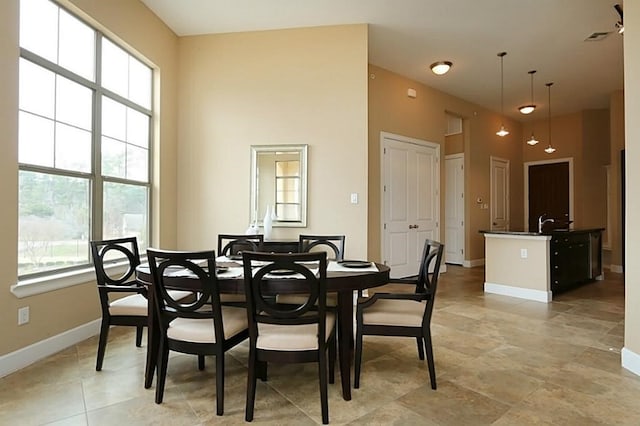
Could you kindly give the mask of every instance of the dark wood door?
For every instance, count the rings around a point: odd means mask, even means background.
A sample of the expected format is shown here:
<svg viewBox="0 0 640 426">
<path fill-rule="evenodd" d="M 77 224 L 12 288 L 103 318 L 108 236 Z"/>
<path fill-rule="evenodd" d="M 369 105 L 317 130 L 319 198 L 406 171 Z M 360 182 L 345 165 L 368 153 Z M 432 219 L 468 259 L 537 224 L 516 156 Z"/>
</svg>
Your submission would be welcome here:
<svg viewBox="0 0 640 426">
<path fill-rule="evenodd" d="M 538 225 L 538 217 L 543 214 L 548 218 L 554 218 L 556 227 L 566 227 L 569 219 L 569 162 L 562 162 L 560 163 L 543 164 L 530 166 L 528 170 L 529 192 L 529 231 L 537 231 Z"/>
</svg>

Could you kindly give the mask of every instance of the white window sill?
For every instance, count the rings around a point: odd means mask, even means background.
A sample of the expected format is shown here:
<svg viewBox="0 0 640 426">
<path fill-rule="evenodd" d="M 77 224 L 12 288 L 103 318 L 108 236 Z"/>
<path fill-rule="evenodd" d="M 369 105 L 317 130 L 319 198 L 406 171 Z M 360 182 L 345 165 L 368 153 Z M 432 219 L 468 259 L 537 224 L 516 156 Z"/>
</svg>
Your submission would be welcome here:
<svg viewBox="0 0 640 426">
<path fill-rule="evenodd" d="M 91 282 L 95 282 L 95 271 L 93 267 L 88 267 L 82 269 L 39 277 L 35 278 L 22 280 L 11 287 L 11 292 L 19 299 L 53 291 L 73 286 Z M 126 265 L 119 262 L 107 267 L 107 271 L 114 274 L 126 271 Z"/>
</svg>

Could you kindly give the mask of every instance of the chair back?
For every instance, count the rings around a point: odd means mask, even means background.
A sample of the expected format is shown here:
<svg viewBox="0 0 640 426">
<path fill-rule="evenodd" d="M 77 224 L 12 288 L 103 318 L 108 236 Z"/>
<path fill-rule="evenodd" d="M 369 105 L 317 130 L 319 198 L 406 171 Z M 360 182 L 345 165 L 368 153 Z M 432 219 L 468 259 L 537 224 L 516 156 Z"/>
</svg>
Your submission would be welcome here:
<svg viewBox="0 0 640 426">
<path fill-rule="evenodd" d="M 332 255 L 334 257 L 328 257 L 333 260 L 340 261 L 344 260 L 345 242 L 345 235 L 299 235 L 299 246 L 298 251 L 302 253 L 322 251 L 326 251 L 328 255 Z"/>
<path fill-rule="evenodd" d="M 121 285 L 130 282 L 135 273 L 136 268 L 140 263 L 139 251 L 136 237 L 128 237 L 124 238 L 96 241 L 91 241 L 90 243 L 94 267 L 96 274 L 96 278 L 98 286 L 111 285 Z M 109 275 L 105 269 L 106 265 L 123 260 L 123 257 L 128 263 L 126 270 L 122 273 L 118 272 L 115 276 Z"/>
<path fill-rule="evenodd" d="M 215 250 L 194 252 L 157 250 L 149 248 L 147 252 L 151 275 L 154 294 L 155 309 L 159 316 L 162 327 L 160 332 L 165 333 L 169 323 L 176 318 L 187 318 L 200 319 L 211 318 L 214 322 L 215 337 L 217 342 L 223 341 L 224 337 L 218 284 L 215 272 Z M 176 295 L 181 293 L 170 290 L 187 290 L 192 292 L 194 296 L 185 298 L 183 293 L 178 299 Z"/>
<path fill-rule="evenodd" d="M 244 251 L 261 251 L 264 240 L 264 235 L 260 234 L 255 235 L 233 234 L 218 234 L 218 256 L 233 256 L 240 255 Z"/>
<path fill-rule="evenodd" d="M 433 309 L 434 302 L 442 259 L 444 251 L 444 244 L 436 241 L 427 239 L 425 242 L 417 281 L 415 290 L 417 294 L 424 294 L 427 301 L 427 305 L 425 311 L 425 320 L 430 320 Z"/>
<path fill-rule="evenodd" d="M 258 323 L 285 325 L 297 325 L 318 323 L 318 338 L 322 346 L 326 341 L 326 256 L 326 252 L 314 253 L 290 254 L 248 252 L 243 252 L 244 278 L 249 324 L 249 334 L 252 339 L 258 338 Z M 304 296 L 299 301 L 288 303 L 279 303 L 276 296 L 280 293 L 292 293 L 299 293 Z M 290 275 L 280 275 L 284 272 Z"/>
</svg>

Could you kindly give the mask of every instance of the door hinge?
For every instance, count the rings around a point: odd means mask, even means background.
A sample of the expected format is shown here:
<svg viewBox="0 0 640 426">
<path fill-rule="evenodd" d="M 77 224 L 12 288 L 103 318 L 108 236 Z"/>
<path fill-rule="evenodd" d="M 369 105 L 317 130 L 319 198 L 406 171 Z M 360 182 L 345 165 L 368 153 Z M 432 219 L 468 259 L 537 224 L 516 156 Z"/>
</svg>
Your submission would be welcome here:
<svg viewBox="0 0 640 426">
<path fill-rule="evenodd" d="M 383 192 L 386 192 L 386 185 L 383 185 Z"/>
<path fill-rule="evenodd" d="M 387 229 L 387 225 L 386 222 L 383 226 L 385 227 L 383 229 L 387 230 L 385 229 Z"/>
<path fill-rule="evenodd" d="M 461 198 L 464 198 L 464 193 L 461 193 Z"/>
<path fill-rule="evenodd" d="M 383 148 L 383 154 L 386 154 L 386 148 L 387 147 Z"/>
<path fill-rule="evenodd" d="M 435 224 L 436 229 L 438 226 L 439 228 L 439 224 L 437 221 Z"/>
<path fill-rule="evenodd" d="M 461 254 L 464 254 L 464 250 L 462 249 L 460 250 Z"/>
<path fill-rule="evenodd" d="M 464 221 L 461 221 L 461 226 L 464 226 Z"/>
</svg>

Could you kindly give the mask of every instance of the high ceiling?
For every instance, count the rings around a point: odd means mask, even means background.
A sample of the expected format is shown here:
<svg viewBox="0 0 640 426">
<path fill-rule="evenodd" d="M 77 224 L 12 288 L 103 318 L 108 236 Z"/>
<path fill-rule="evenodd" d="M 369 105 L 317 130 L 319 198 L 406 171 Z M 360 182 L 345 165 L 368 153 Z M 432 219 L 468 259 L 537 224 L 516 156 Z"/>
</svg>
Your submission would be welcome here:
<svg viewBox="0 0 640 426">
<path fill-rule="evenodd" d="M 622 0 L 293 0 L 141 0 L 179 36 L 213 33 L 224 33 L 315 26 L 362 23 L 369 23 L 369 62 L 455 96 L 499 112 L 501 107 L 500 92 L 500 61 L 496 53 L 506 51 L 504 59 L 504 113 L 521 121 L 544 118 L 547 114 L 547 82 L 554 82 L 551 92 L 552 116 L 593 108 L 608 108 L 610 92 L 623 89 L 623 36 L 616 32 L 615 23 L 620 19 L 613 6 Z M 529 70 L 538 70 L 534 77 L 534 102 L 539 109 L 528 117 L 517 112 L 518 106 L 531 102 Z M 453 61 L 453 68 L 445 76 L 436 76 L 429 71 L 429 64 L 442 60 Z M 600 41 L 585 41 L 592 33 L 609 33 Z"/>
</svg>

